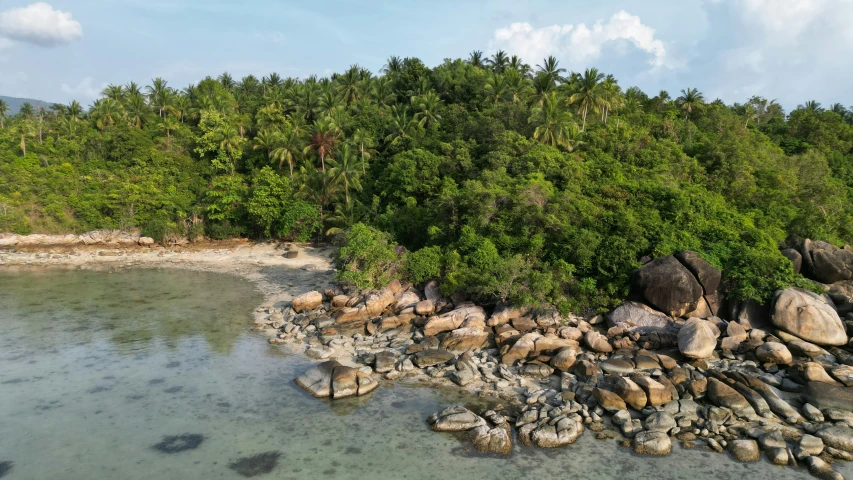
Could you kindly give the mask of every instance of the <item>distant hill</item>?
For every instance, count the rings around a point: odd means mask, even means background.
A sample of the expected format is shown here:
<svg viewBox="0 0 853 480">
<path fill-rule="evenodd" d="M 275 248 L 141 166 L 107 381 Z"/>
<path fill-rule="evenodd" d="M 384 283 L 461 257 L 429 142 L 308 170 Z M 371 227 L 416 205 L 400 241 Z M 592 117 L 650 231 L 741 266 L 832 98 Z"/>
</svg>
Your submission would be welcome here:
<svg viewBox="0 0 853 480">
<path fill-rule="evenodd" d="M 17 114 L 20 109 L 21 105 L 27 102 L 31 103 L 35 107 L 42 105 L 46 107 L 50 106 L 52 103 L 40 100 L 24 98 L 10 97 L 0 95 L 0 99 L 4 100 L 9 106 L 9 115 L 13 115 Z"/>
</svg>

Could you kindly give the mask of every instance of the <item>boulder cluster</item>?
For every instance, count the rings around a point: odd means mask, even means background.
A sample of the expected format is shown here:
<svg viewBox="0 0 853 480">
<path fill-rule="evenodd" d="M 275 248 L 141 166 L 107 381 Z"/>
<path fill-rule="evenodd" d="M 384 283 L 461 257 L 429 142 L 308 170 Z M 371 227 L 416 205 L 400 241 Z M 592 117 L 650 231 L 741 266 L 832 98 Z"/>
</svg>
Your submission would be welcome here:
<svg viewBox="0 0 853 480">
<path fill-rule="evenodd" d="M 364 396 L 379 387 L 377 381 L 371 377 L 371 372 L 343 365 L 336 361 L 332 360 L 321 363 L 310 369 L 295 379 L 295 383 L 317 398 L 332 398 L 336 399 L 354 396 Z"/>
<path fill-rule="evenodd" d="M 640 454 L 667 455 L 674 439 L 686 447 L 701 447 L 729 454 L 738 461 L 754 461 L 763 453 L 774 463 L 804 466 L 822 478 L 839 478 L 830 465 L 834 460 L 853 458 L 853 358 L 850 348 L 850 332 L 853 328 L 853 300 L 843 292 L 853 291 L 848 279 L 827 286 L 824 296 L 796 287 L 777 292 L 770 305 L 728 302 L 721 293 L 722 273 L 692 251 L 648 261 L 633 277 L 633 296 L 609 313 L 591 317 L 563 316 L 554 310 L 518 308 L 506 305 L 480 306 L 459 297 L 445 298 L 434 280 L 421 289 L 395 281 L 382 290 L 365 292 L 319 291 L 302 294 L 284 308 L 262 307 L 268 315 L 260 322 L 276 336 L 270 342 L 305 345 L 307 355 L 319 359 L 348 357 L 386 380 L 423 374 L 437 383 L 450 382 L 482 395 L 510 402 L 511 407 L 497 415 L 496 408 L 480 415 L 458 406 L 433 415 L 429 420 L 434 430 L 466 432 L 478 450 L 503 454 L 512 449 L 510 429 L 515 426 L 520 443 L 548 449 L 572 444 L 587 428 L 599 438 L 620 438 Z M 824 255 L 812 253 L 812 263 L 825 264 Z M 324 380 L 321 385 L 334 397 L 335 387 Z M 297 381 L 310 392 L 313 381 Z"/>
<path fill-rule="evenodd" d="M 39 234 L 23 235 L 4 233 L 0 233 L 0 247 L 33 246 L 59 246 L 92 245 L 123 247 L 135 245 L 148 246 L 154 245 L 154 238 L 141 236 L 138 231 L 109 230 L 99 230 L 80 234 L 55 235 Z"/>
</svg>

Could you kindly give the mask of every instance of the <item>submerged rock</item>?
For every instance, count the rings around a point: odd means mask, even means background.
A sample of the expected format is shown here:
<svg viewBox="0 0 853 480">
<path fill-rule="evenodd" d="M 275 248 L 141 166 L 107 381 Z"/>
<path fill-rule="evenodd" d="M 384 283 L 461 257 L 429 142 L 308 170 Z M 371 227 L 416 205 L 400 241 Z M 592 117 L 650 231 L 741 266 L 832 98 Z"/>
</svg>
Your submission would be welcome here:
<svg viewBox="0 0 853 480">
<path fill-rule="evenodd" d="M 755 440 L 747 439 L 732 440 L 728 444 L 728 450 L 734 459 L 741 462 L 753 462 L 760 459 L 760 453 L 758 445 Z"/>
<path fill-rule="evenodd" d="M 368 374 L 352 367 L 344 366 L 335 360 L 320 363 L 295 379 L 295 383 L 307 391 L 316 398 L 324 398 L 331 397 L 337 399 L 352 396 L 363 396 L 378 388 L 378 382 Z"/>
<path fill-rule="evenodd" d="M 667 455 L 671 452 L 672 446 L 670 437 L 664 431 L 642 431 L 635 436 L 632 443 L 633 448 L 635 452 L 642 455 L 661 456 Z"/>
<path fill-rule="evenodd" d="M 278 460 L 282 453 L 277 451 L 271 451 L 247 457 L 240 458 L 230 463 L 228 467 L 243 477 L 253 477 L 269 473 L 277 466 Z"/>
</svg>

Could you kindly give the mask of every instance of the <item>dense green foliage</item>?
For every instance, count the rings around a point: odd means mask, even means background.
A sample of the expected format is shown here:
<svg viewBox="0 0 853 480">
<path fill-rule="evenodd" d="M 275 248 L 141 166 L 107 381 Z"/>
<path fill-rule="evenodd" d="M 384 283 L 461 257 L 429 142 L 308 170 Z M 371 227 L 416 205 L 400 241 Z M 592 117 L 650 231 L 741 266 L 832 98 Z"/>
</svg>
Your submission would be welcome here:
<svg viewBox="0 0 853 480">
<path fill-rule="evenodd" d="M 842 243 L 853 238 L 853 114 L 838 103 L 827 110 L 810 101 L 786 115 L 778 104 L 756 96 L 735 106 L 706 100 L 698 89 L 686 88 L 674 101 L 666 91 L 650 96 L 636 88 L 621 89 L 616 80 L 595 70 L 567 74 L 552 57 L 535 68 L 501 54 L 487 59 L 477 52 L 468 60 L 449 60 L 431 69 L 415 58 L 390 58 L 379 77 L 357 66 L 328 78 L 284 79 L 275 74 L 235 81 L 227 73 L 177 92 L 159 78 L 143 90 L 139 85 L 109 86 L 87 112 L 78 103 L 46 109 L 27 106 L 11 117 L 0 107 L 0 230 L 21 233 L 136 227 L 155 238 L 253 236 L 320 240 L 342 235 L 341 280 L 360 287 L 375 287 L 398 273 L 417 284 L 440 274 L 446 294 L 463 291 L 484 299 L 556 304 L 564 308 L 607 307 L 626 293 L 629 276 L 644 256 L 654 257 L 692 248 L 726 271 L 730 296 L 765 300 L 774 289 L 799 281 L 776 247 L 790 233 Z M 401 259 L 392 252 L 396 242 L 410 251 Z"/>
</svg>

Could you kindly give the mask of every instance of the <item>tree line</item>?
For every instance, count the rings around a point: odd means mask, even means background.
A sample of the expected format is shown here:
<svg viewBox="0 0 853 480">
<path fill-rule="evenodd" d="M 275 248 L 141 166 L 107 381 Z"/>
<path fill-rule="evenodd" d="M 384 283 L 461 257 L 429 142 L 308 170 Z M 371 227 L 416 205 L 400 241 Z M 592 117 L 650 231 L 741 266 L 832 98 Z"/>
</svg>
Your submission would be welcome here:
<svg viewBox="0 0 853 480">
<path fill-rule="evenodd" d="M 853 112 L 838 103 L 826 108 L 811 100 L 787 113 L 777 102 L 755 95 L 740 105 L 708 100 L 696 87 L 650 95 L 596 69 L 568 73 L 553 56 L 532 66 L 500 50 L 489 57 L 476 50 L 466 59 L 448 59 L 431 69 L 416 58 L 390 57 L 377 75 L 357 65 L 328 77 L 284 78 L 275 73 L 236 80 L 227 73 L 178 89 L 159 77 L 146 84 L 109 85 L 88 109 L 77 103 L 36 108 L 28 104 L 12 117 L 0 102 L 0 231 L 56 233 L 104 228 L 137 228 L 165 243 L 179 238 L 248 236 L 352 243 L 348 282 L 371 287 L 393 270 L 416 282 L 442 276 L 447 292 L 464 291 L 486 300 L 560 304 L 567 308 L 605 308 L 626 293 L 627 278 L 642 258 L 691 248 L 730 273 L 729 293 L 739 298 L 765 299 L 778 286 L 800 281 L 777 251 L 777 243 L 792 233 L 842 243 L 850 241 L 853 191 Z M 355 250 L 357 245 L 403 245 L 411 252 L 402 258 Z"/>
</svg>

